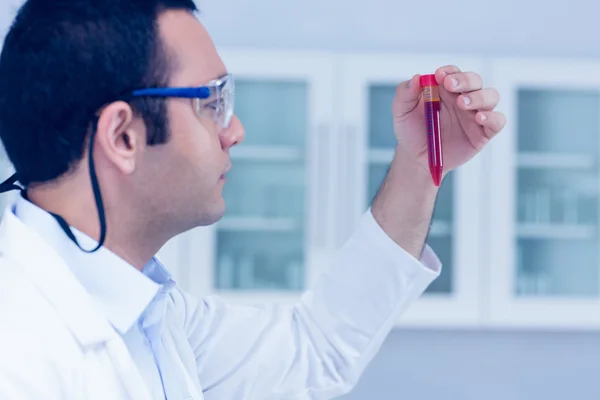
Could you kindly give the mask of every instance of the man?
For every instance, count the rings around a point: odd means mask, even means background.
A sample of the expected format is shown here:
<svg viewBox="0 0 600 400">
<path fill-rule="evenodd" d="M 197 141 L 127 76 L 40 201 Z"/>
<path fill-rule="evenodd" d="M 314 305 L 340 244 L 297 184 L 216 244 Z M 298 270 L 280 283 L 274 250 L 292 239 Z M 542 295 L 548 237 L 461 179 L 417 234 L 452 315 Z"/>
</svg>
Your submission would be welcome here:
<svg viewBox="0 0 600 400">
<path fill-rule="evenodd" d="M 439 275 L 440 263 L 425 243 L 437 191 L 428 172 L 426 136 L 418 75 L 399 85 L 392 109 L 398 146 L 387 176 L 374 203 L 327 273 L 293 306 L 230 306 L 213 297 L 197 301 L 180 290 L 153 256 L 172 237 L 194 227 L 216 223 L 225 212 L 222 190 L 230 166 L 229 149 L 244 140 L 244 129 L 233 113 L 234 84 L 202 25 L 196 20 L 193 0 L 28 0 L 19 12 L 7 36 L 0 58 L 0 136 L 17 176 L 1 186 L 3 191 L 18 188 L 16 181 L 26 189 L 4 215 L 0 231 L 0 399 L 327 399 L 349 392 L 376 353 L 398 316 Z M 494 89 L 483 89 L 481 76 L 448 65 L 435 71 L 442 88 L 444 149 L 446 173 L 469 160 L 505 125 L 504 116 L 494 111 L 499 95 Z"/>
</svg>

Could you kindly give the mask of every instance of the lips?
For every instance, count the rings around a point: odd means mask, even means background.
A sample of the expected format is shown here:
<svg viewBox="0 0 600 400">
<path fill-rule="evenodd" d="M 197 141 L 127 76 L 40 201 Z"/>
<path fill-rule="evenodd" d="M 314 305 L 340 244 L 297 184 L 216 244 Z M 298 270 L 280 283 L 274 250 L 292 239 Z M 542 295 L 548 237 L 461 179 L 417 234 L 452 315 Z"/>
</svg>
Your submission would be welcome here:
<svg viewBox="0 0 600 400">
<path fill-rule="evenodd" d="M 230 171 L 232 167 L 231 163 L 229 163 L 226 169 L 222 175 L 221 174 L 221 179 L 225 179 L 226 174 Z"/>
</svg>

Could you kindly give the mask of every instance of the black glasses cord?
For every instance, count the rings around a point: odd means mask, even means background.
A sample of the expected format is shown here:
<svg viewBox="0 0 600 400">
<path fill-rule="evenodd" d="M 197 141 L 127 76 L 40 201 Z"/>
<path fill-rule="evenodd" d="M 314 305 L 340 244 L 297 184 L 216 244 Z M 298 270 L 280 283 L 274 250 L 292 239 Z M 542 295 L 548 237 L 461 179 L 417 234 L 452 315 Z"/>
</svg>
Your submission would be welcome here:
<svg viewBox="0 0 600 400">
<path fill-rule="evenodd" d="M 97 246 L 91 250 L 86 250 L 82 248 L 64 218 L 57 214 L 51 213 L 67 236 L 83 251 L 87 253 L 93 253 L 102 247 L 106 238 L 107 229 L 106 222 L 105 212 L 100 189 L 93 161 L 93 149 L 98 120 L 96 118 L 93 122 L 89 142 L 89 152 L 88 156 L 90 177 L 99 219 L 100 227 L 100 237 Z M 18 181 L 18 175 L 14 174 L 9 178 L 0 184 L 0 194 L 14 190 L 19 190 L 24 198 L 27 199 L 27 189 L 14 184 Z"/>
</svg>

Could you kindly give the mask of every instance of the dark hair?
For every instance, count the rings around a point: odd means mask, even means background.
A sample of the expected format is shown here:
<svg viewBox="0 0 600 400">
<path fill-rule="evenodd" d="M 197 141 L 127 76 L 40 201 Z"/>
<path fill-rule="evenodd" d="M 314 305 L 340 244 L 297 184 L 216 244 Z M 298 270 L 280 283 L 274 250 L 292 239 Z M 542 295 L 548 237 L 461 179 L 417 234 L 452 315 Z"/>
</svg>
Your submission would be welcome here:
<svg viewBox="0 0 600 400">
<path fill-rule="evenodd" d="M 167 86 L 173 65 L 158 35 L 157 19 L 162 11 L 176 9 L 197 12 L 194 0 L 28 0 L 20 9 L 6 37 L 0 58 L 0 137 L 22 185 L 53 180 L 68 172 L 82 158 L 88 130 L 96 112 L 104 105 L 116 100 L 133 89 Z M 129 101 L 136 114 L 142 116 L 148 129 L 148 141 L 149 145 L 164 143 L 167 139 L 168 125 L 165 100 L 153 98 L 139 98 Z"/>
</svg>

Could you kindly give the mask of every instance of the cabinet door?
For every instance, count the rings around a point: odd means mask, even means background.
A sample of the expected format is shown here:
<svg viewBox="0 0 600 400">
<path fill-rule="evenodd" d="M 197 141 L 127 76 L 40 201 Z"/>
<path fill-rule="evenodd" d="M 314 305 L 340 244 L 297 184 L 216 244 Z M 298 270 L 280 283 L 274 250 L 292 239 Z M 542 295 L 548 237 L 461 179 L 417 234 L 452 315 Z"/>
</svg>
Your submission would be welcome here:
<svg viewBox="0 0 600 400">
<path fill-rule="evenodd" d="M 239 51 L 232 50 L 220 52 L 228 69 L 234 75 L 236 84 L 236 114 L 245 126 L 246 141 L 230 150 L 233 167 L 223 190 L 227 210 L 224 218 L 212 227 L 198 230 L 200 237 L 190 243 L 191 290 L 200 294 L 217 293 L 234 301 L 293 300 L 310 285 L 323 266 L 330 260 L 332 240 L 332 185 L 333 147 L 330 132 L 333 110 L 332 92 L 333 66 L 331 58 L 321 54 Z"/>
<path fill-rule="evenodd" d="M 370 206 L 392 160 L 396 143 L 392 122 L 391 106 L 397 85 L 417 73 L 424 74 L 432 73 L 441 66 L 453 64 L 464 70 L 477 71 L 485 76 L 481 62 L 476 59 L 447 56 L 429 57 L 409 54 L 393 56 L 368 55 L 350 55 L 344 58 L 342 88 L 343 124 L 338 141 L 342 147 L 339 172 L 343 199 L 340 203 L 340 221 L 345 221 L 338 233 L 338 244 L 342 243 L 351 233 L 358 219 Z M 476 325 L 479 314 L 479 272 L 482 265 L 481 252 L 481 161 L 479 156 L 460 169 L 449 174 L 441 184 L 428 241 L 443 263 L 443 273 L 428 289 L 424 295 L 400 319 L 400 324 L 437 326 Z"/>
<path fill-rule="evenodd" d="M 598 192 L 600 181 L 600 63 L 587 63 L 572 61 L 502 59 L 494 62 L 493 79 L 502 96 L 500 108 L 507 116 L 507 127 L 492 144 L 491 194 L 490 212 L 491 322 L 501 325 L 536 327 L 600 327 L 600 270 L 598 226 Z"/>
</svg>

